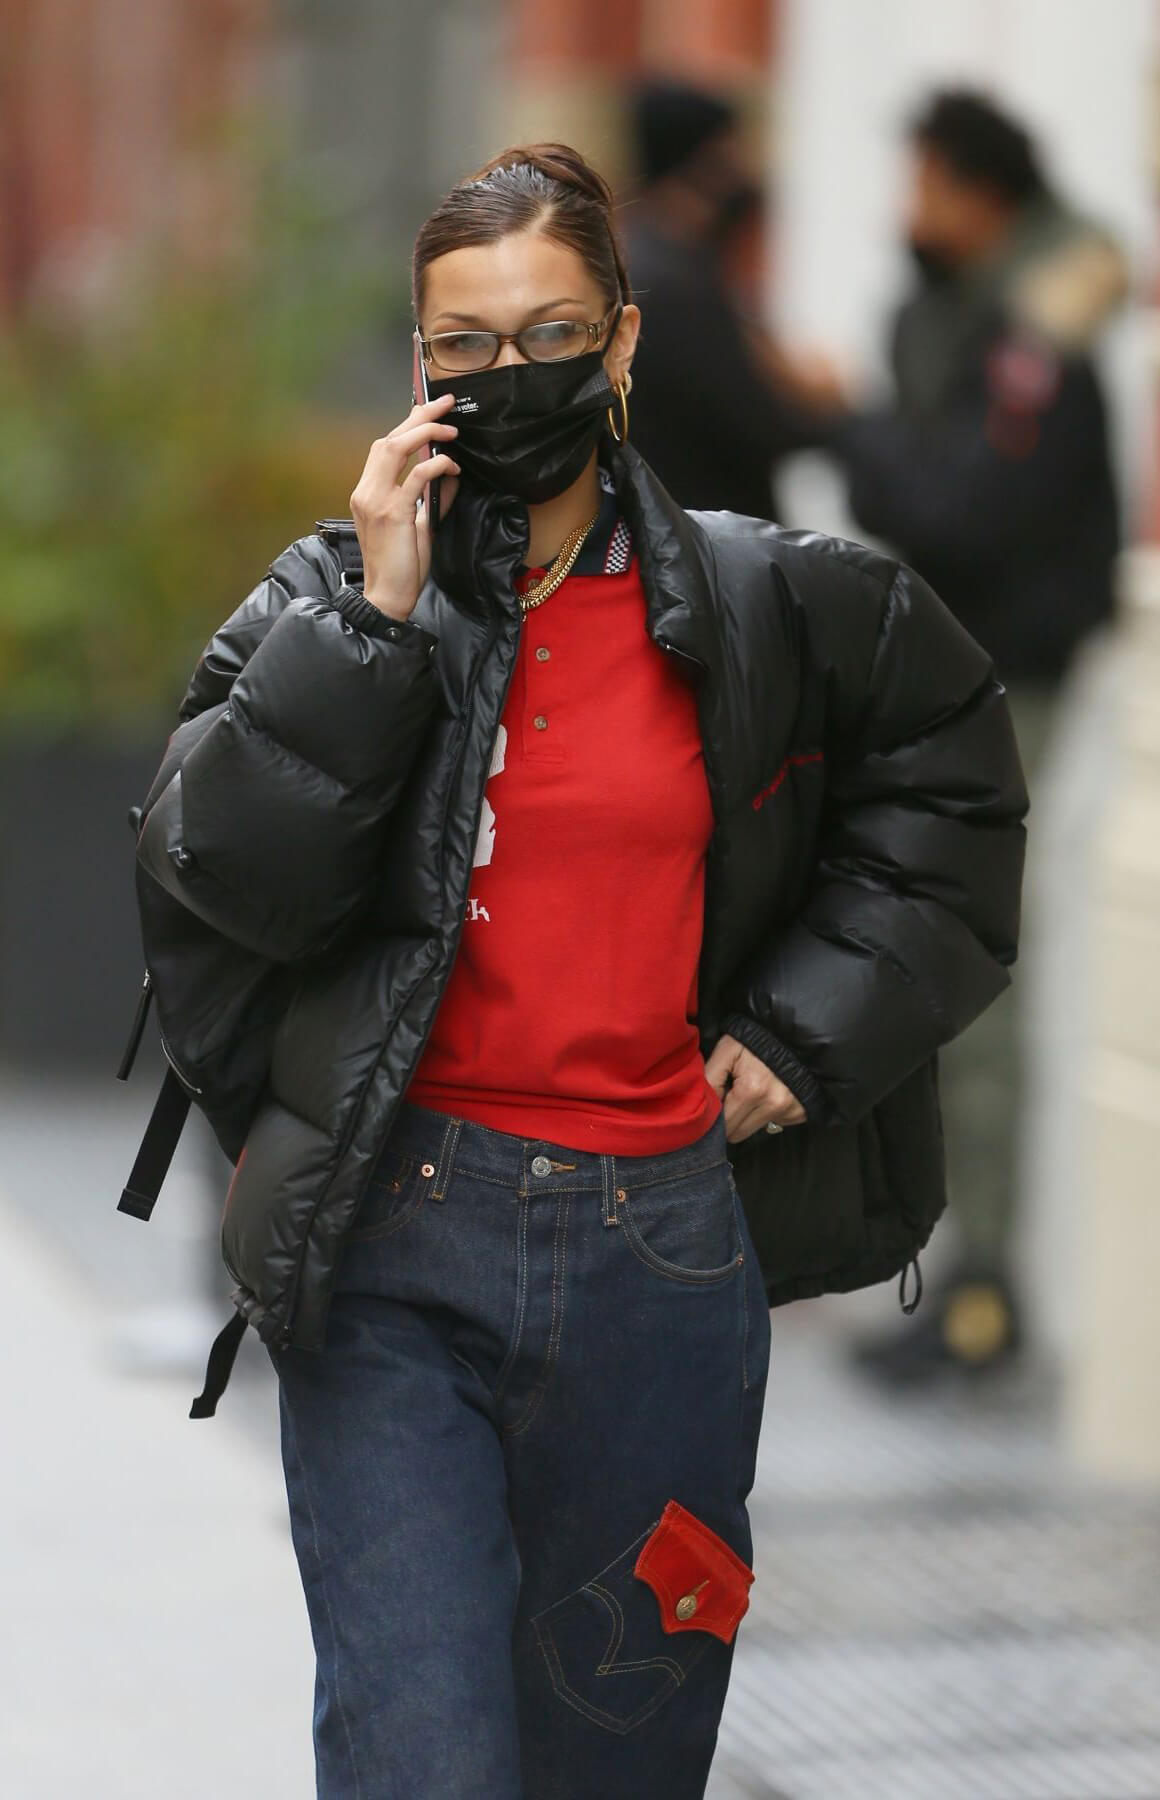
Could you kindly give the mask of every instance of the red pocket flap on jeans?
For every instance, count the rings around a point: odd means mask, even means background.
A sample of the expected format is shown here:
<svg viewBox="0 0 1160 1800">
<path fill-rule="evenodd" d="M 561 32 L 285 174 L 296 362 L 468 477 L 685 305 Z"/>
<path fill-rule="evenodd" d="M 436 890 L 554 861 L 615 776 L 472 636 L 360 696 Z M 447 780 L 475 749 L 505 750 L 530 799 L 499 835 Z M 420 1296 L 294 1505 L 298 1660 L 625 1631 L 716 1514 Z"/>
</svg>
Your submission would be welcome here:
<svg viewBox="0 0 1160 1800">
<path fill-rule="evenodd" d="M 753 1571 L 717 1534 L 675 1501 L 668 1501 L 660 1521 L 641 1548 L 633 1573 L 651 1588 L 659 1603 L 662 1627 L 668 1634 L 688 1630 L 708 1631 L 728 1644 L 748 1607 Z"/>
</svg>

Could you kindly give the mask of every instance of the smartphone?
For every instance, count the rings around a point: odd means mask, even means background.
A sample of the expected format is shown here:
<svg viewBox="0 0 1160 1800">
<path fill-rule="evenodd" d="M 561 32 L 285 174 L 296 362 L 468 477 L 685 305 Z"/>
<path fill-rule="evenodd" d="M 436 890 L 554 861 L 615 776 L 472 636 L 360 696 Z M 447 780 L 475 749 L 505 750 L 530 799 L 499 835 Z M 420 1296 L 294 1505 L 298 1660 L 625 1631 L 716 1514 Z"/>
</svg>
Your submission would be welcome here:
<svg viewBox="0 0 1160 1800">
<path fill-rule="evenodd" d="M 426 403 L 429 399 L 425 363 L 422 352 L 420 335 L 417 329 L 413 335 L 413 404 Z M 436 478 L 429 483 L 426 489 L 426 503 L 430 530 L 434 533 L 440 522 L 440 498 L 441 478 Z M 444 446 L 432 440 L 419 455 L 429 460 L 438 455 Z"/>
</svg>

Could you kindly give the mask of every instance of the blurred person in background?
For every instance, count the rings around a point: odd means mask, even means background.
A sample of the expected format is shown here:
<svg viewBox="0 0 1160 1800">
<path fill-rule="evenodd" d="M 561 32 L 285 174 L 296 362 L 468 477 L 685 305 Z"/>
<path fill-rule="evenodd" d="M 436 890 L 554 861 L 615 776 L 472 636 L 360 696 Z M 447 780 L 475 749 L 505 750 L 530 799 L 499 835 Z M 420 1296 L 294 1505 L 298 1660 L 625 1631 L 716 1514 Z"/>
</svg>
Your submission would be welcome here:
<svg viewBox="0 0 1160 1800">
<path fill-rule="evenodd" d="M 623 210 L 629 260 L 646 315 L 633 367 L 633 432 L 643 456 L 679 505 L 733 511 L 769 519 L 779 516 L 774 483 L 777 465 L 786 454 L 817 442 L 819 424 L 780 378 L 778 352 L 763 327 L 740 310 L 729 262 L 744 235 L 760 226 L 763 195 L 744 145 L 734 104 L 690 85 L 656 81 L 639 86 L 629 97 L 629 121 L 640 185 L 637 199 Z"/>
<path fill-rule="evenodd" d="M 417 349 L 430 394 L 370 449 L 346 525 L 286 548 L 204 652 L 144 810 L 138 849 L 143 933 L 173 1070 L 237 1161 L 221 1231 L 237 1315 L 215 1345 L 198 1414 L 212 1410 L 247 1322 L 268 1346 L 278 1377 L 292 1529 L 318 1657 L 314 1733 L 321 1800 L 701 1799 L 753 1574 L 748 1514 L 775 1303 L 906 1274 L 944 1205 L 933 1057 L 1006 987 L 1015 944 L 1026 797 L 1004 697 L 990 661 L 920 579 L 889 556 L 734 515 L 683 512 L 631 446 L 627 384 L 640 323 L 603 179 L 566 145 L 509 149 L 447 194 L 419 232 L 412 265 Z"/>
<path fill-rule="evenodd" d="M 894 400 L 878 411 L 855 411 L 843 381 L 824 359 L 802 359 L 800 391 L 832 416 L 831 444 L 848 474 L 850 507 L 862 528 L 888 541 L 930 580 L 974 637 L 990 652 L 1007 689 L 1025 769 L 1033 790 L 1072 659 L 1088 634 L 1111 618 L 1119 523 L 1104 395 L 1095 359 L 1100 333 L 1127 288 L 1125 260 L 1103 229 L 1075 212 L 1050 188 L 1029 132 L 980 93 L 957 90 L 936 93 L 912 124 L 906 225 L 916 284 L 895 318 L 891 342 Z M 943 1055 L 942 1088 L 952 1209 L 960 1250 L 934 1304 L 919 1321 L 861 1345 L 857 1360 L 891 1384 L 918 1382 L 949 1369 L 975 1373 L 1003 1368 L 1020 1346 L 1021 1330 L 1012 1260 L 1018 1195 L 1018 1136 L 1024 1088 L 1021 1018 L 1012 990 Z"/>
</svg>

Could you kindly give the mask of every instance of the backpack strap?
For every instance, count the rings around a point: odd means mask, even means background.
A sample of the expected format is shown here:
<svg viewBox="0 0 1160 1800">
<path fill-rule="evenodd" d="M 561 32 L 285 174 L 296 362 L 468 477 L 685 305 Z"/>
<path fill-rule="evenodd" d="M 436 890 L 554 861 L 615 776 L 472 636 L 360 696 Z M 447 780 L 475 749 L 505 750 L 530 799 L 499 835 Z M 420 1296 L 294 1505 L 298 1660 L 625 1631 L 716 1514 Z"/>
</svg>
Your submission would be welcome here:
<svg viewBox="0 0 1160 1800">
<path fill-rule="evenodd" d="M 147 1222 L 150 1218 L 190 1109 L 190 1099 L 170 1067 L 166 1072 L 127 1183 L 121 1194 L 117 1209 Z M 146 968 L 128 1038 L 117 1073 L 117 1080 L 128 1081 L 141 1043 L 154 993 L 152 977 Z M 142 807 L 134 806 L 129 810 L 128 821 L 135 836 L 139 838 L 144 814 Z"/>
<path fill-rule="evenodd" d="M 215 1339 L 209 1353 L 203 1391 L 192 1403 L 189 1418 L 194 1419 L 214 1416 L 217 1404 L 229 1382 L 236 1356 L 247 1327 L 247 1321 L 243 1314 L 236 1311 Z"/>
<path fill-rule="evenodd" d="M 172 1070 L 167 1069 L 127 1184 L 123 1190 L 116 1209 L 147 1222 L 150 1218 L 162 1184 L 172 1162 L 176 1147 L 190 1109 L 190 1098 Z"/>
<path fill-rule="evenodd" d="M 146 968 L 126 1046 L 117 1073 L 117 1079 L 124 1082 L 128 1080 L 140 1046 L 154 992 L 150 971 Z M 129 809 L 128 822 L 135 838 L 139 838 L 143 819 L 143 807 L 135 806 Z"/>
<path fill-rule="evenodd" d="M 323 519 L 316 521 L 316 532 L 338 557 L 345 584 L 361 589 L 364 573 L 362 552 L 353 519 Z"/>
</svg>

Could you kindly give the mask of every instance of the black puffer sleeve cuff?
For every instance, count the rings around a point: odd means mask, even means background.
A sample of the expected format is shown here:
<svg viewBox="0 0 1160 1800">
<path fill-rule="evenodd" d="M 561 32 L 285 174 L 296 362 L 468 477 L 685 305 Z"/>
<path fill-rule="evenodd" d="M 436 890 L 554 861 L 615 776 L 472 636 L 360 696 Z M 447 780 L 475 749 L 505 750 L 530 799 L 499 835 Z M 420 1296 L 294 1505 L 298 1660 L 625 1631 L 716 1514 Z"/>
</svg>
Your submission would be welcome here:
<svg viewBox="0 0 1160 1800">
<path fill-rule="evenodd" d="M 764 1062 L 803 1105 L 810 1125 L 824 1123 L 828 1115 L 828 1108 L 821 1086 L 790 1049 L 759 1022 L 744 1014 L 732 1013 L 727 1016 L 722 1025 L 722 1032 L 734 1038 Z"/>
<path fill-rule="evenodd" d="M 394 619 L 370 602 L 359 589 L 344 585 L 333 598 L 331 603 L 352 626 L 369 636 L 396 642 L 411 642 L 433 654 L 438 641 L 435 636 L 411 621 Z"/>
</svg>

